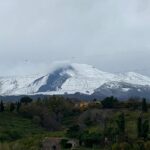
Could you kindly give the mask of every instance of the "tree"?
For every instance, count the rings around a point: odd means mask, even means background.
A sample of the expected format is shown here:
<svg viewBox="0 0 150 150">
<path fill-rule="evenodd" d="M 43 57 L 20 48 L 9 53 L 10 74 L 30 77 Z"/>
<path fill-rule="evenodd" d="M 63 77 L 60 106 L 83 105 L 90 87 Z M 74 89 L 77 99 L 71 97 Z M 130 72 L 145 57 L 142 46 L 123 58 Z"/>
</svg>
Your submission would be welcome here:
<svg viewBox="0 0 150 150">
<path fill-rule="evenodd" d="M 94 131 L 88 132 L 90 131 L 86 130 L 81 133 L 79 138 L 81 142 L 83 142 L 86 146 L 87 147 L 91 148 L 95 145 L 99 146 L 98 145 L 100 146 L 102 141 L 103 141 L 103 136 L 98 132 L 92 132 Z"/>
<path fill-rule="evenodd" d="M 40 105 L 41 103 L 41 98 L 39 96 L 36 102 L 36 104 Z"/>
<path fill-rule="evenodd" d="M 139 117 L 137 123 L 138 135 L 139 139 L 140 137 L 146 139 L 148 138 L 149 126 L 149 120 L 147 120 L 143 121 L 141 117 Z"/>
<path fill-rule="evenodd" d="M 3 112 L 4 110 L 4 106 L 3 101 L 1 101 L 0 106 L 0 112 Z"/>
<path fill-rule="evenodd" d="M 93 102 L 96 102 L 98 100 L 95 98 L 94 97 Z"/>
<path fill-rule="evenodd" d="M 32 99 L 30 97 L 26 96 L 24 97 L 22 97 L 20 101 L 22 103 L 23 103 L 27 104 L 32 102 Z"/>
<path fill-rule="evenodd" d="M 147 103 L 145 98 L 143 98 L 142 101 L 142 110 L 143 112 L 147 112 L 148 110 Z"/>
<path fill-rule="evenodd" d="M 149 126 L 149 120 L 145 120 L 143 124 L 143 133 L 142 134 L 144 135 L 142 135 L 144 139 L 147 139 L 148 138 Z"/>
<path fill-rule="evenodd" d="M 124 134 L 125 132 L 125 118 L 124 113 L 120 113 L 122 114 L 119 114 L 117 121 L 117 124 L 120 134 Z"/>
<path fill-rule="evenodd" d="M 125 102 L 125 107 L 131 110 L 139 110 L 141 107 L 141 103 L 140 99 L 136 98 L 130 98 L 129 100 Z"/>
<path fill-rule="evenodd" d="M 101 101 L 103 108 L 115 108 L 118 103 L 118 102 L 117 98 L 115 98 L 113 96 L 105 98 L 103 101 Z"/>
<path fill-rule="evenodd" d="M 73 125 L 67 130 L 67 131 L 66 135 L 71 138 L 79 138 L 81 130 L 79 125 L 77 124 Z"/>
<path fill-rule="evenodd" d="M 14 103 L 11 103 L 10 106 L 10 112 L 13 112 L 15 110 L 15 106 Z"/>
<path fill-rule="evenodd" d="M 137 132 L 139 138 L 140 137 L 142 136 L 142 118 L 140 116 L 137 121 L 137 130 L 138 134 Z"/>
<path fill-rule="evenodd" d="M 21 103 L 19 102 L 17 102 L 16 111 L 19 112 L 21 105 Z"/>
</svg>

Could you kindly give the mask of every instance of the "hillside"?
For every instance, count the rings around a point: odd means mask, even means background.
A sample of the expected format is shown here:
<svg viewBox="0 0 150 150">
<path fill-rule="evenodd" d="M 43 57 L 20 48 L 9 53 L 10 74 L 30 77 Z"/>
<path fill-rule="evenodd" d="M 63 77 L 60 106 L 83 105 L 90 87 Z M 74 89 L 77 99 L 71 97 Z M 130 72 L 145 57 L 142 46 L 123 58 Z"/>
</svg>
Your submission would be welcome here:
<svg viewBox="0 0 150 150">
<path fill-rule="evenodd" d="M 89 149 L 99 150 L 149 150 L 150 138 L 149 122 L 150 118 L 150 104 L 144 99 L 141 101 L 134 99 L 122 102 L 113 97 L 109 97 L 101 101 L 91 101 L 87 102 L 83 101 L 74 101 L 70 99 L 66 99 L 62 97 L 55 96 L 49 97 L 35 101 L 29 102 L 27 103 L 22 101 L 21 106 L 20 104 L 18 109 L 18 103 L 4 103 L 4 108 L 3 111 L 0 103 L 0 117 L 2 121 L 0 123 L 0 150 L 48 150 L 46 149 L 54 150 L 52 146 L 61 146 L 63 150 L 68 150 L 74 145 L 67 143 L 70 141 L 74 141 L 77 145 L 74 147 L 79 150 L 91 150 Z M 58 142 L 56 145 L 56 140 Z"/>
</svg>

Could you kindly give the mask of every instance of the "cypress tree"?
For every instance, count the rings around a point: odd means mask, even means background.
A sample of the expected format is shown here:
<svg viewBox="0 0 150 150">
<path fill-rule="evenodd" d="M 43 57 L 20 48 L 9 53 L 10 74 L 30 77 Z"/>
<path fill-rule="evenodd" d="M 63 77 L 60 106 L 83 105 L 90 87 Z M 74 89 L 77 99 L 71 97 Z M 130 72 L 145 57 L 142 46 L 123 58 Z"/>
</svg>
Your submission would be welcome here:
<svg viewBox="0 0 150 150">
<path fill-rule="evenodd" d="M 142 137 L 142 118 L 140 116 L 137 121 L 137 130 L 138 134 L 137 132 L 138 136 L 138 137 Z"/>
<path fill-rule="evenodd" d="M 142 112 L 147 112 L 148 110 L 147 103 L 145 98 L 143 98 L 142 101 Z"/>
<path fill-rule="evenodd" d="M 138 135 L 138 137 L 141 138 L 141 137 L 145 139 L 149 138 L 148 137 L 149 129 L 149 120 L 147 120 L 143 121 L 142 117 L 139 117 L 137 123 L 137 127 L 138 131 L 137 129 Z"/>
<path fill-rule="evenodd" d="M 10 112 L 13 112 L 15 110 L 15 106 L 14 103 L 11 103 L 10 106 Z"/>
<path fill-rule="evenodd" d="M 118 117 L 117 123 L 118 127 L 120 133 L 123 134 L 125 133 L 125 118 L 124 113 L 121 113 Z"/>
<path fill-rule="evenodd" d="M 3 112 L 4 110 L 4 106 L 3 101 L 1 101 L 0 106 L 0 112 Z"/>
<path fill-rule="evenodd" d="M 18 113 L 21 106 L 21 103 L 19 102 L 17 102 L 17 106 L 16 109 Z"/>
<path fill-rule="evenodd" d="M 147 139 L 148 138 L 149 126 L 149 120 L 145 120 L 143 124 L 143 133 L 142 134 L 144 135 L 142 135 L 144 139 Z"/>
</svg>

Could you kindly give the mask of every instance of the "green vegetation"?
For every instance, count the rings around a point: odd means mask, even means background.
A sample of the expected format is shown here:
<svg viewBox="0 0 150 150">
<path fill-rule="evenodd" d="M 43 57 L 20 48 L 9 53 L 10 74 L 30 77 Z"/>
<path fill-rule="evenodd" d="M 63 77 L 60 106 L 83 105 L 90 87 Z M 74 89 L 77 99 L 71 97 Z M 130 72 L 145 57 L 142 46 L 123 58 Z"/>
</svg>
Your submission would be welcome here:
<svg viewBox="0 0 150 150">
<path fill-rule="evenodd" d="M 124 102 L 119 101 L 113 97 L 108 97 L 101 101 L 95 100 L 89 102 L 81 101 L 75 101 L 58 96 L 52 96 L 50 97 L 46 97 L 43 99 L 33 100 L 29 97 L 25 97 L 20 100 L 20 102 L 14 103 L 5 103 L 1 100 L 0 107 L 0 150 L 40 150 L 44 148 L 45 141 L 59 140 L 60 138 L 60 143 L 63 149 L 69 149 L 73 145 L 67 142 L 72 139 L 78 141 L 77 149 L 80 150 L 88 149 L 101 150 L 149 150 L 150 144 L 150 132 L 149 128 L 150 112 L 148 111 L 150 107 L 149 103 L 147 103 L 146 99 L 141 100 L 131 99 Z"/>
<path fill-rule="evenodd" d="M 2 112 L 4 113 L 0 113 L 1 122 L 0 123 L 0 141 L 11 141 L 19 139 L 24 137 L 28 137 L 32 135 L 32 134 L 41 133 L 43 131 L 42 128 L 38 127 L 35 123 L 34 125 L 31 120 L 27 119 L 22 117 L 17 114 L 15 114 L 8 112 Z"/>
</svg>

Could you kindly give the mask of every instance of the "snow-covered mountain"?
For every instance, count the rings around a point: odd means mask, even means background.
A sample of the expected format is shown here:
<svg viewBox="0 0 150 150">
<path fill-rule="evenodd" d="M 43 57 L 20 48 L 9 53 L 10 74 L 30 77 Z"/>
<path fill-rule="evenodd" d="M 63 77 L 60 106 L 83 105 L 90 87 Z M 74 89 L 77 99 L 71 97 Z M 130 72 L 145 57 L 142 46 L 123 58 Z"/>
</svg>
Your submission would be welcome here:
<svg viewBox="0 0 150 150">
<path fill-rule="evenodd" d="M 95 90 L 93 94 L 92 95 L 93 97 L 98 98 L 104 98 L 108 96 L 112 96 L 116 97 L 120 99 L 126 99 L 131 97 L 135 97 L 142 98 L 144 97 L 149 99 L 150 97 L 150 86 L 148 85 L 143 85 L 133 84 L 125 82 L 121 82 L 113 81 L 115 82 L 111 81 L 113 82 L 108 82 L 104 84 Z"/>
<path fill-rule="evenodd" d="M 135 90 L 136 91 L 141 92 L 146 89 L 146 92 L 150 92 L 150 77 L 148 77 L 132 72 L 127 73 L 123 74 L 115 74 L 104 72 L 101 71 L 92 66 L 84 64 L 77 64 L 73 63 L 75 64 L 66 64 L 51 71 L 47 74 L 43 75 L 39 75 L 20 77 L 0 77 L 0 95 L 10 95 L 33 94 L 65 94 L 63 93 L 73 94 L 78 92 L 86 94 L 92 94 L 99 95 L 97 94 L 106 95 L 119 95 L 119 93 L 127 95 L 131 89 L 134 90 L 135 96 L 136 94 Z"/>
</svg>

